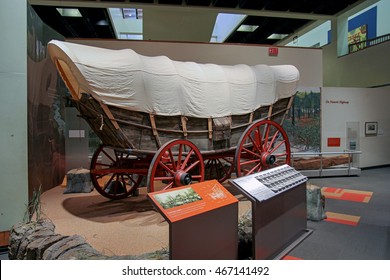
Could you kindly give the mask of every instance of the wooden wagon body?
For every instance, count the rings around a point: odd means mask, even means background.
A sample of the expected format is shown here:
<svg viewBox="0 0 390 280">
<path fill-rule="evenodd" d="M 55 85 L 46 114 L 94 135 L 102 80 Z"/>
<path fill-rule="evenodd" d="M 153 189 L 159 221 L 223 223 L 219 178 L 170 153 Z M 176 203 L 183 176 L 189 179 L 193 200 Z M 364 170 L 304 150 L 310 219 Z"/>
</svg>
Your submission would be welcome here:
<svg viewBox="0 0 390 280">
<path fill-rule="evenodd" d="M 49 53 L 71 94 L 72 100 L 80 113 L 103 143 L 91 160 L 91 176 L 96 188 L 102 195 L 114 199 L 123 198 L 133 193 L 139 186 L 146 184 L 149 191 L 171 187 L 214 178 L 224 182 L 235 171 L 240 176 L 258 171 L 276 164 L 289 163 L 290 157 L 288 138 L 281 126 L 292 104 L 299 77 L 298 71 L 292 66 L 224 66 L 172 61 L 165 57 L 145 57 L 128 50 L 116 51 L 51 40 L 48 46 Z"/>
</svg>

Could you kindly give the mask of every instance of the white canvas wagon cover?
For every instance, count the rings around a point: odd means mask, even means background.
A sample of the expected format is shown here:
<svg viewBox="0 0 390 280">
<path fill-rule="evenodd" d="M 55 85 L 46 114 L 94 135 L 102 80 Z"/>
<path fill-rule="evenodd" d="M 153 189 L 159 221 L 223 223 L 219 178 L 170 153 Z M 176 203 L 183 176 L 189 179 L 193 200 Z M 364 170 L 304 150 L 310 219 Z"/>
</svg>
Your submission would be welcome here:
<svg viewBox="0 0 390 280">
<path fill-rule="evenodd" d="M 180 115 L 199 118 L 220 117 L 245 114 L 252 112 L 261 106 L 274 104 L 279 99 L 289 97 L 295 94 L 299 76 L 298 70 L 293 65 L 279 65 L 275 66 L 259 65 L 250 66 L 241 64 L 233 66 L 174 61 L 165 56 L 150 57 L 141 55 L 130 49 L 114 50 L 94 47 L 53 40 L 48 43 L 48 51 L 53 61 L 59 65 L 61 74 L 72 94 L 88 93 L 104 103 L 132 110 L 166 116 Z"/>
</svg>

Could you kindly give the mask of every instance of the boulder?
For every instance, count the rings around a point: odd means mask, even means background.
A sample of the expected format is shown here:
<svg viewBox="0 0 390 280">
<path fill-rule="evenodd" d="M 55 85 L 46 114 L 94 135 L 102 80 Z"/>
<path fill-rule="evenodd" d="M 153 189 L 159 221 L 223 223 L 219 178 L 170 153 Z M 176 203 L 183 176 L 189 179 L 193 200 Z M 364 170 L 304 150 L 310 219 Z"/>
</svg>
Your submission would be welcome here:
<svg viewBox="0 0 390 280">
<path fill-rule="evenodd" d="M 320 221 L 326 218 L 325 205 L 325 197 L 321 192 L 321 188 L 318 186 L 310 184 L 307 184 L 306 190 L 307 200 L 307 219 L 313 221 Z"/>
<path fill-rule="evenodd" d="M 66 188 L 64 192 L 65 194 L 68 193 L 88 193 L 92 191 L 94 187 L 93 186 L 90 176 L 90 171 L 87 169 L 81 168 L 77 168 L 79 169 L 71 169 L 71 170 L 67 172 L 66 177 L 67 181 Z"/>
</svg>

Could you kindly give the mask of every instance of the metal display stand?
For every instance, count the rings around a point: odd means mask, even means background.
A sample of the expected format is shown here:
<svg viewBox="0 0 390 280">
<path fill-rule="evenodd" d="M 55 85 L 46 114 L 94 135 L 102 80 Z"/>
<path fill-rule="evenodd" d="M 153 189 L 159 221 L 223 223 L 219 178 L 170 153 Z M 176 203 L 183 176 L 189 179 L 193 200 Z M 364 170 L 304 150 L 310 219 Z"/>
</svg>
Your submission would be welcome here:
<svg viewBox="0 0 390 280">
<path fill-rule="evenodd" d="M 170 259 L 175 260 L 220 260 L 237 259 L 238 229 L 238 200 L 231 194 L 216 180 L 209 181 L 148 194 L 148 197 L 155 207 L 169 223 L 169 245 Z"/>
<path fill-rule="evenodd" d="M 252 253 L 254 259 L 280 259 L 285 255 L 312 232 L 306 229 L 307 225 L 306 190 L 306 184 L 307 178 L 288 165 L 285 165 L 236 179 L 230 180 L 230 184 L 235 187 L 247 198 L 252 202 Z"/>
</svg>

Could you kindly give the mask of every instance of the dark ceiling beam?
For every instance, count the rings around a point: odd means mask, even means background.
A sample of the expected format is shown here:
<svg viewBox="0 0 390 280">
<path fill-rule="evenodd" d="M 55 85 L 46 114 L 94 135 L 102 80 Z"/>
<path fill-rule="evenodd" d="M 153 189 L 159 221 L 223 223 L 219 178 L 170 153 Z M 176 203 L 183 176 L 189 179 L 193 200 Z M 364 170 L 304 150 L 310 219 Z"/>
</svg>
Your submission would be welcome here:
<svg viewBox="0 0 390 280">
<path fill-rule="evenodd" d="M 93 26 L 93 22 L 92 24 L 88 16 L 87 15 L 85 10 L 81 9 L 80 12 L 82 14 L 82 18 L 85 23 L 85 24 L 88 29 L 89 33 L 93 35 L 92 37 L 98 38 L 98 35 L 95 30 Z"/>
<path fill-rule="evenodd" d="M 165 10 L 169 10 L 170 12 L 191 11 L 198 11 L 215 13 L 217 11 L 221 13 L 240 14 L 244 14 L 250 16 L 272 17 L 277 18 L 308 19 L 306 20 L 329 20 L 334 17 L 330 15 L 326 15 L 309 13 L 303 13 L 280 11 L 272 11 L 236 8 L 229 8 L 209 6 L 190 6 L 186 5 L 184 0 L 182 5 L 171 5 L 150 3 L 152 4 L 144 3 L 122 2 L 109 2 L 93 1 L 47 0 L 28 0 L 31 5 L 55 6 L 62 7 L 81 7 L 104 8 L 137 8 Z"/>
</svg>

